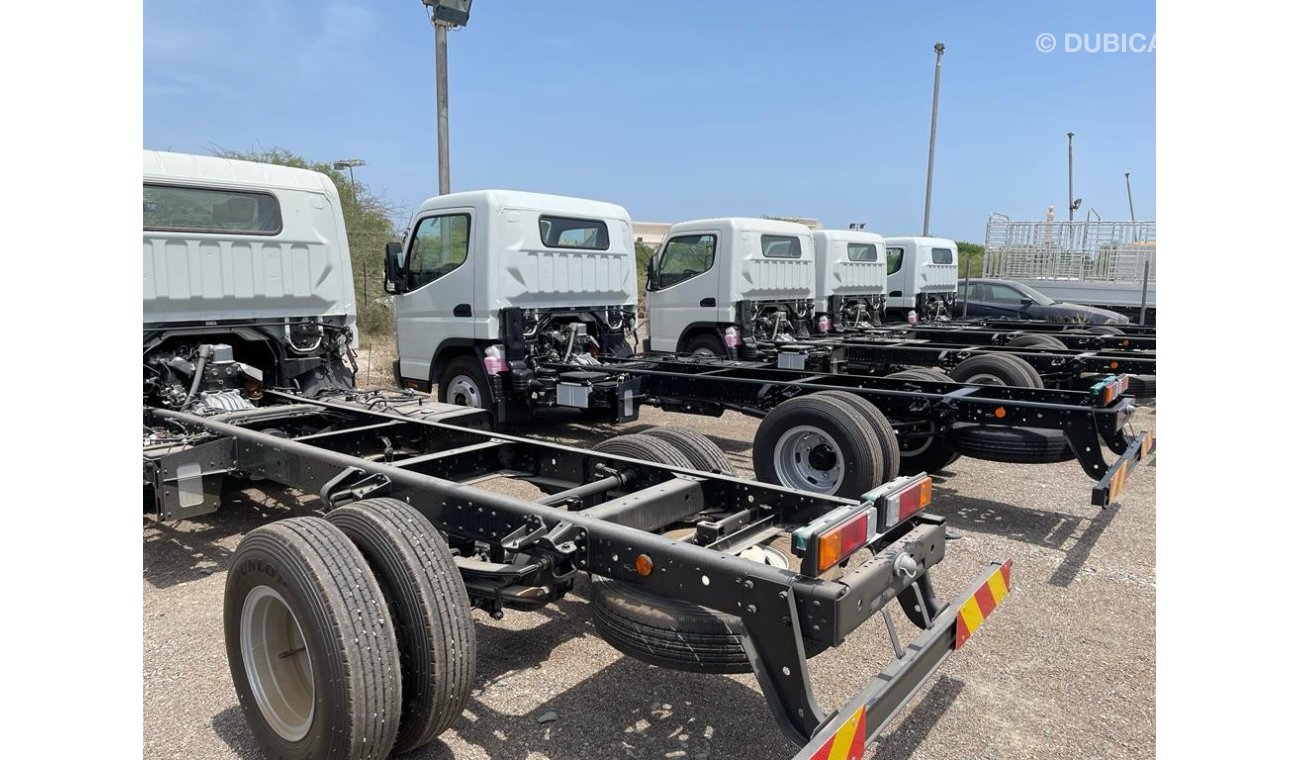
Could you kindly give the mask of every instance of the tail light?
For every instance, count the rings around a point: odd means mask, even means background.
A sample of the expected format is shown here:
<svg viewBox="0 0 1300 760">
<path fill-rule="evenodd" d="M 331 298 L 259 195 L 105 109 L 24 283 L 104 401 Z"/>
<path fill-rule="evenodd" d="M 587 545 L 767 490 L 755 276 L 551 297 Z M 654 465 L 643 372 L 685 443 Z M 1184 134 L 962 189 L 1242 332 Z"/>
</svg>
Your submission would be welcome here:
<svg viewBox="0 0 1300 760">
<path fill-rule="evenodd" d="M 488 376 L 493 376 L 509 371 L 509 366 L 505 357 L 504 348 L 502 344 L 495 344 L 485 348 L 484 355 L 483 364 L 485 372 Z"/>
<path fill-rule="evenodd" d="M 874 534 L 876 510 L 868 504 L 838 508 L 792 533 L 792 548 L 795 554 L 803 557 L 801 571 L 804 575 L 813 576 L 819 575 L 850 556 L 853 552 L 863 547 Z"/>
<path fill-rule="evenodd" d="M 735 327 L 727 327 L 724 332 L 724 343 L 729 348 L 736 348 L 742 344 L 742 339 L 739 330 Z"/>
<path fill-rule="evenodd" d="M 829 333 L 831 329 L 831 321 L 829 317 L 824 315 L 817 318 L 817 331 L 821 333 Z"/>
<path fill-rule="evenodd" d="M 892 487 L 896 489 L 876 497 L 877 508 L 881 516 L 882 529 L 894 526 L 924 509 L 932 502 L 932 478 L 927 475 L 909 477 L 902 477 L 882 486 L 879 490 Z M 875 492 L 868 493 L 868 498 Z"/>
<path fill-rule="evenodd" d="M 853 553 L 877 538 L 885 530 L 900 523 L 928 506 L 932 496 L 932 479 L 927 475 L 921 475 L 897 478 L 865 494 L 861 505 L 840 507 L 792 533 L 792 548 L 794 553 L 802 558 L 801 571 L 804 575 L 815 576 L 850 557 Z"/>
<path fill-rule="evenodd" d="M 1092 386 L 1091 393 L 1100 400 L 1103 405 L 1108 405 L 1126 392 L 1129 386 L 1129 377 L 1125 373 L 1117 376 L 1110 376 Z"/>
</svg>

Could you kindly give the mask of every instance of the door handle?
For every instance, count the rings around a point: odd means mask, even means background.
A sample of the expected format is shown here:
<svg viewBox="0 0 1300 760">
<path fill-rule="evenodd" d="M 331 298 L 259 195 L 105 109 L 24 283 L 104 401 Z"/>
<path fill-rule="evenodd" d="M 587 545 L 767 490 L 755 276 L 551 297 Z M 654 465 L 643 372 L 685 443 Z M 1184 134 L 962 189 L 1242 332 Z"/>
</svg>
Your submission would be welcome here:
<svg viewBox="0 0 1300 760">
<path fill-rule="evenodd" d="M 699 303 L 699 307 L 716 307 L 716 299 L 711 297 L 702 299 Z"/>
<path fill-rule="evenodd" d="M 453 308 L 453 316 L 458 317 L 472 317 L 472 309 L 470 304 L 459 304 Z"/>
</svg>

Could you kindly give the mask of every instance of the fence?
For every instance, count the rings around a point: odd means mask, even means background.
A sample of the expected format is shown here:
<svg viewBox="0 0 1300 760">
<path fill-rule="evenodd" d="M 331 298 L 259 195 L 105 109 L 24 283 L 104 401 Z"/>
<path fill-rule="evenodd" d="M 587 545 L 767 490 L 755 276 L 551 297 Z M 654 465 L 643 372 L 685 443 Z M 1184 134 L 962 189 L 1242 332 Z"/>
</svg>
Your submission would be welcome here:
<svg viewBox="0 0 1300 760">
<path fill-rule="evenodd" d="M 1150 284 L 1156 282 L 1156 223 L 1152 221 L 1129 222 L 1089 219 L 1074 222 L 1014 221 L 1001 214 L 992 214 L 987 222 L 983 276 L 1013 279 L 1058 279 L 1141 284 L 1147 267 Z"/>
</svg>

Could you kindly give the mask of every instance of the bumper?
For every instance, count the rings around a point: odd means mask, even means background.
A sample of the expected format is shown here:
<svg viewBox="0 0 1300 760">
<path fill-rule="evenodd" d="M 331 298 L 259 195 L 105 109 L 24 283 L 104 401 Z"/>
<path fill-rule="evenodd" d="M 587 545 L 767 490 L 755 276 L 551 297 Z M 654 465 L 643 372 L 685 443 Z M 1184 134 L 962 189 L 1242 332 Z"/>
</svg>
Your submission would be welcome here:
<svg viewBox="0 0 1300 760">
<path fill-rule="evenodd" d="M 1106 508 L 1116 501 L 1126 483 L 1132 468 L 1154 450 L 1154 436 L 1148 431 L 1143 431 L 1132 440 L 1125 451 L 1108 469 L 1104 476 L 1094 484 L 1092 491 L 1092 505 Z"/>
<path fill-rule="evenodd" d="M 907 645 L 903 653 L 839 711 L 828 717 L 793 760 L 861 760 L 867 748 L 954 651 L 961 648 L 1010 591 L 1010 560 L 1000 563 L 995 561 L 964 593 L 945 608 L 933 620 L 932 625 Z"/>
</svg>

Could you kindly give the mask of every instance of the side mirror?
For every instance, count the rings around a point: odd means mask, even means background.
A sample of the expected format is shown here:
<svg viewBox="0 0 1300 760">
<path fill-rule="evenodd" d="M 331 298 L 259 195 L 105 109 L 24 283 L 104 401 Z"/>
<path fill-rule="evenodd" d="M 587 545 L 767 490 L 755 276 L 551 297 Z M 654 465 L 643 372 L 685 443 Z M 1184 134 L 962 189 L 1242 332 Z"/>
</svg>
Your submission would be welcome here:
<svg viewBox="0 0 1300 760">
<path fill-rule="evenodd" d="M 388 242 L 385 248 L 385 279 L 384 288 L 386 293 L 395 294 L 405 292 L 405 272 L 401 262 L 402 246 L 401 242 Z"/>
<path fill-rule="evenodd" d="M 654 263 L 654 259 L 652 258 L 647 262 L 646 269 L 646 291 L 653 291 L 658 289 L 658 285 Z"/>
<path fill-rule="evenodd" d="M 1022 298 L 1020 302 L 1022 306 L 1030 306 L 1034 304 L 1033 300 L 1029 298 Z"/>
</svg>

